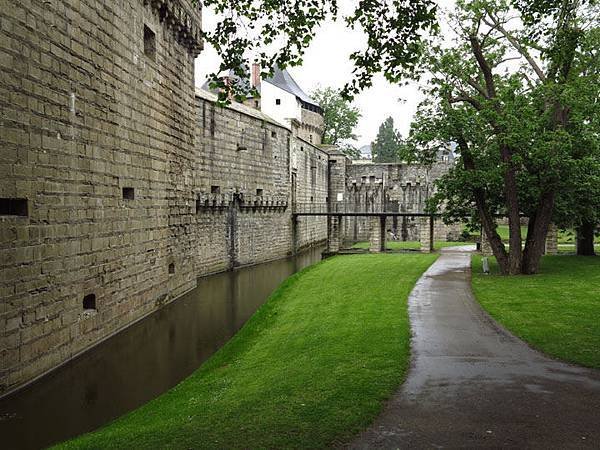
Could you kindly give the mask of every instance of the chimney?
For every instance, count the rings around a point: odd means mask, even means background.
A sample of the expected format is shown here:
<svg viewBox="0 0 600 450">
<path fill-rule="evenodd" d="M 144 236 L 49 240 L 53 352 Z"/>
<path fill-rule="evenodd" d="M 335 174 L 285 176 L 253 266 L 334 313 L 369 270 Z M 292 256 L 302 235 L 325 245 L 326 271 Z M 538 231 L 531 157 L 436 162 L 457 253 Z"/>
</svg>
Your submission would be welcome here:
<svg viewBox="0 0 600 450">
<path fill-rule="evenodd" d="M 252 66 L 252 70 L 251 83 L 253 88 L 259 88 L 261 83 L 261 68 L 259 64 L 253 62 Z"/>
</svg>

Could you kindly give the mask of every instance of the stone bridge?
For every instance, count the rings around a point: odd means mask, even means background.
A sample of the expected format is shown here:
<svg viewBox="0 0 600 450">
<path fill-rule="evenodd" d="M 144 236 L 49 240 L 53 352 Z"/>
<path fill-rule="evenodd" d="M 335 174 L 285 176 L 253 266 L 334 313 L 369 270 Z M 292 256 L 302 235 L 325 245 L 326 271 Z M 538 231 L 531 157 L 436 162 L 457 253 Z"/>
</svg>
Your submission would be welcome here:
<svg viewBox="0 0 600 450">
<path fill-rule="evenodd" d="M 407 217 L 419 219 L 419 239 L 421 246 L 421 251 L 428 253 L 434 251 L 434 231 L 436 217 L 440 215 L 423 212 L 400 212 L 397 204 L 388 204 L 384 203 L 375 208 L 371 207 L 367 210 L 356 205 L 342 202 L 319 203 L 307 203 L 293 205 L 292 217 L 295 225 L 298 217 L 309 216 L 327 216 L 327 247 L 326 252 L 330 254 L 338 253 L 342 245 L 344 233 L 343 226 L 343 217 L 367 217 L 369 222 L 369 252 L 385 252 L 388 226 L 387 220 L 390 217 Z"/>
<path fill-rule="evenodd" d="M 327 246 L 326 253 L 331 254 L 338 253 L 342 246 L 343 238 L 345 234 L 343 228 L 343 217 L 367 217 L 369 222 L 369 251 L 376 253 L 385 251 L 388 227 L 387 218 L 392 217 L 404 217 L 417 218 L 419 222 L 419 237 L 421 252 L 429 253 L 434 251 L 434 245 L 436 217 L 439 223 L 440 213 L 431 214 L 423 211 L 417 212 L 402 212 L 397 202 L 391 203 L 382 203 L 366 209 L 354 203 L 339 202 L 317 203 L 310 203 L 292 204 L 293 230 L 297 228 L 298 217 L 305 217 L 316 216 L 327 217 Z M 558 229 L 552 223 L 546 237 L 545 248 L 545 254 L 558 254 Z M 479 241 L 481 253 L 486 256 L 492 256 L 492 251 L 489 241 L 483 232 Z"/>
</svg>

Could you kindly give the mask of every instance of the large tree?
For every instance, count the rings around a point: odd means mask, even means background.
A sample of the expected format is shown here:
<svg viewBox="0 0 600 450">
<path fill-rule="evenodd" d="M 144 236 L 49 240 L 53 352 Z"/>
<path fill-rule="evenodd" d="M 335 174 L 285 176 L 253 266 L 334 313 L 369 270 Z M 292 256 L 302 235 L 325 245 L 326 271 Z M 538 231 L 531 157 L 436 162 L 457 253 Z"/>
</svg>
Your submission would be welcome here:
<svg viewBox="0 0 600 450">
<path fill-rule="evenodd" d="M 375 140 L 371 145 L 372 158 L 374 162 L 383 163 L 396 162 L 401 159 L 401 150 L 404 144 L 400 134 L 394 127 L 394 122 L 392 117 L 388 117 L 380 126 Z"/>
<path fill-rule="evenodd" d="M 594 52 L 586 48 L 586 35 L 598 24 L 593 5 L 572 0 L 546 1 L 547 9 L 522 8 L 521 13 L 505 0 L 468 2 L 458 0 L 456 12 L 451 17 L 456 35 L 450 46 L 441 41 L 432 45 L 424 61 L 431 74 L 428 100 L 422 105 L 411 136 L 416 142 L 455 141 L 458 145 L 459 165 L 442 179 L 435 206 L 445 205 L 446 219 L 458 219 L 467 215 L 480 223 L 503 272 L 508 274 L 537 273 L 547 234 L 561 190 L 579 175 L 583 176 L 582 168 L 594 166 L 583 162 L 594 157 L 593 148 L 598 139 L 593 124 L 597 112 L 598 72 L 587 67 Z M 496 230 L 496 215 L 508 217 L 510 234 L 508 250 Z M 529 219 L 524 248 L 520 225 L 522 215 Z"/>
<path fill-rule="evenodd" d="M 576 161 L 572 164 L 569 176 L 564 178 L 564 186 L 559 191 L 555 214 L 556 222 L 564 228 L 572 228 L 576 229 L 577 255 L 591 256 L 595 254 L 594 245 L 594 239 L 600 223 L 600 27 L 587 29 L 582 38 L 581 51 L 575 61 L 577 65 L 576 71 L 583 75 L 583 80 L 588 79 L 590 83 L 580 83 L 576 98 L 583 101 L 578 107 L 579 115 L 586 118 L 583 130 L 576 128 L 581 120 L 571 120 L 571 132 L 579 156 Z"/>
<path fill-rule="evenodd" d="M 357 149 L 347 141 L 358 139 L 354 131 L 360 117 L 359 109 L 353 106 L 348 98 L 342 96 L 341 91 L 330 87 L 315 89 L 311 94 L 312 98 L 323 108 L 324 125 L 323 144 L 332 145 L 338 145 L 348 156 L 357 157 L 359 153 Z"/>
</svg>

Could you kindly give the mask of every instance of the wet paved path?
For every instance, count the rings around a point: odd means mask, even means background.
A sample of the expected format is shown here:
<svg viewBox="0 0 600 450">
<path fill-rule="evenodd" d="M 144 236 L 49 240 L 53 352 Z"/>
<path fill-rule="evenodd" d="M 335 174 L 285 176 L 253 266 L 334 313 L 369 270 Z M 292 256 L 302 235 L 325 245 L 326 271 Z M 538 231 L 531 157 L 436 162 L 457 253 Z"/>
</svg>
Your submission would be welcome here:
<svg viewBox="0 0 600 450">
<path fill-rule="evenodd" d="M 455 448 L 459 447 L 526 448 L 600 448 L 600 371 L 580 368 L 552 360 L 531 349 L 525 344 L 502 329 L 481 310 L 471 293 L 469 275 L 470 255 L 459 248 L 447 249 L 418 282 L 409 300 L 409 311 L 413 332 L 412 350 L 413 362 L 406 381 L 390 401 L 379 418 L 351 444 L 351 448 Z"/>
</svg>

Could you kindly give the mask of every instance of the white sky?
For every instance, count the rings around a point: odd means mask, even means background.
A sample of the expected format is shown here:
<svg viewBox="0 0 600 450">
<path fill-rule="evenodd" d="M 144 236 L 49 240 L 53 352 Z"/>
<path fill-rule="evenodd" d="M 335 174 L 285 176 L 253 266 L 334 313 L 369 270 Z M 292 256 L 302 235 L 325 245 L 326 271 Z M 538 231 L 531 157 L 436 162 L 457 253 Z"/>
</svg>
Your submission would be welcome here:
<svg viewBox="0 0 600 450">
<path fill-rule="evenodd" d="M 361 32 L 348 29 L 344 23 L 339 22 L 325 22 L 318 30 L 310 46 L 305 53 L 303 66 L 288 68 L 288 70 L 305 92 L 309 93 L 318 86 L 340 88 L 351 79 L 352 64 L 348 57 L 353 51 L 362 47 L 365 41 Z M 355 97 L 354 104 L 360 109 L 362 116 L 355 131 L 359 139 L 354 143 L 359 147 L 369 144 L 375 138 L 380 124 L 390 115 L 394 118 L 395 126 L 406 136 L 421 96 L 416 85 L 400 86 L 390 84 L 382 76 L 376 76 L 373 86 Z M 208 74 L 218 70 L 219 59 L 213 48 L 206 47 L 196 60 L 196 85 L 201 86 L 206 80 Z M 354 0 L 340 0 L 342 10 L 353 7 Z M 204 14 L 203 25 L 212 28 L 210 20 L 214 20 L 210 14 Z M 450 7 L 455 0 L 437 0 L 441 7 Z"/>
</svg>

